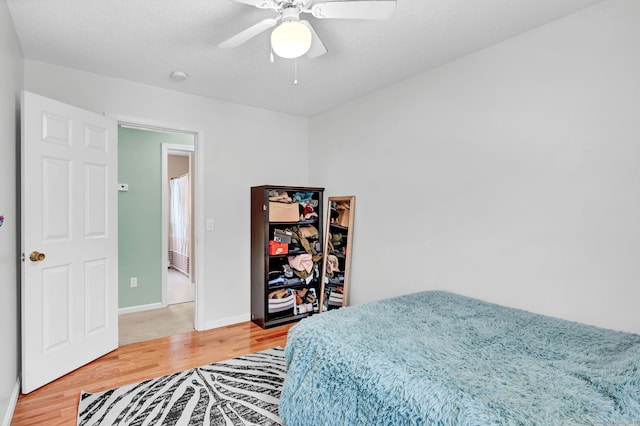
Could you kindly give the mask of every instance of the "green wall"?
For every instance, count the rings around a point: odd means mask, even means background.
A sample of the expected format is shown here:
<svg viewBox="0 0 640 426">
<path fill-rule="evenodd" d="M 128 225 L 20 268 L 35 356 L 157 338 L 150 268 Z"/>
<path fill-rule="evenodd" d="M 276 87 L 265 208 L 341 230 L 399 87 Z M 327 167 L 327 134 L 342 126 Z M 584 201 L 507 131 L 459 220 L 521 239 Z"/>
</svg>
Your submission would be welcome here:
<svg viewBox="0 0 640 426">
<path fill-rule="evenodd" d="M 118 126 L 118 182 L 129 184 L 129 191 L 118 193 L 119 274 L 119 309 L 161 302 L 162 293 L 161 280 L 161 235 L 162 143 L 189 145 L 193 146 L 193 137 L 189 135 L 174 134 L 127 128 Z M 138 284 L 136 288 L 130 288 L 130 277 L 137 277 Z"/>
</svg>

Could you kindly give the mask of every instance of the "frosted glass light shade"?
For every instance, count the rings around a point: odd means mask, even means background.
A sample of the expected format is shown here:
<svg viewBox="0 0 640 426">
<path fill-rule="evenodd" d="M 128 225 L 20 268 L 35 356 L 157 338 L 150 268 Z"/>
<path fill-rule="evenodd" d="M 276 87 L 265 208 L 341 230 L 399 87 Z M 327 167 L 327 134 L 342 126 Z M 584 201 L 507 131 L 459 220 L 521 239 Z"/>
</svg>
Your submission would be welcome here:
<svg viewBox="0 0 640 426">
<path fill-rule="evenodd" d="M 271 35 L 271 45 L 274 52 L 280 57 L 290 59 L 299 57 L 305 54 L 310 48 L 312 40 L 312 34 L 308 27 L 297 21 L 286 21 L 274 29 Z"/>
</svg>

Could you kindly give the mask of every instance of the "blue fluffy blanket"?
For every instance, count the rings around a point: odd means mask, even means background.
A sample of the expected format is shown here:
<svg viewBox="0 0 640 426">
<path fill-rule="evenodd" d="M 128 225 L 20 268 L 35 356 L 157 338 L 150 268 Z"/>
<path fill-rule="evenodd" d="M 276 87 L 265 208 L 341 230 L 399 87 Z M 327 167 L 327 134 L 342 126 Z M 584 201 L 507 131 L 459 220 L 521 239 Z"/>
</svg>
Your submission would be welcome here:
<svg viewBox="0 0 640 426">
<path fill-rule="evenodd" d="M 285 354 L 288 370 L 281 397 L 280 415 L 287 426 L 312 425 L 640 425 L 640 335 L 612 331 L 534 314 L 444 292 L 424 292 L 328 312 L 305 319 L 290 330 Z"/>
</svg>

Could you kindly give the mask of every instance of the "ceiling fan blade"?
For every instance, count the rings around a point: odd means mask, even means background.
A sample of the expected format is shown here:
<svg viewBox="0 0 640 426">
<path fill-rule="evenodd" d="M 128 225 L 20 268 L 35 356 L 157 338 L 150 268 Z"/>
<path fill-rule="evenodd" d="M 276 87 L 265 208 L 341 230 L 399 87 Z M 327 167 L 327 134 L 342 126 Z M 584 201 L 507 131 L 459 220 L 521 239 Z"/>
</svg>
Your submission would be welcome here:
<svg viewBox="0 0 640 426">
<path fill-rule="evenodd" d="M 315 3 L 311 7 L 311 12 L 314 17 L 321 19 L 325 18 L 348 19 L 389 19 L 394 13 L 396 6 L 396 0 L 389 0 L 387 1 L 342 1 Z"/>
<path fill-rule="evenodd" d="M 272 9 L 276 7 L 275 1 L 271 0 L 234 0 L 234 1 L 245 4 L 257 7 L 257 8 L 266 9 Z"/>
<path fill-rule="evenodd" d="M 311 46 L 309 50 L 306 54 L 308 58 L 312 59 L 320 56 L 328 52 L 326 48 L 309 22 L 305 20 L 300 20 L 300 24 L 301 23 L 310 29 L 312 36 L 312 41 Z"/>
<path fill-rule="evenodd" d="M 278 18 L 267 18 L 248 28 L 244 30 L 232 37 L 223 42 L 218 45 L 219 48 L 228 49 L 234 48 L 246 42 L 252 38 L 258 35 L 264 31 L 274 26 L 278 23 Z"/>
</svg>

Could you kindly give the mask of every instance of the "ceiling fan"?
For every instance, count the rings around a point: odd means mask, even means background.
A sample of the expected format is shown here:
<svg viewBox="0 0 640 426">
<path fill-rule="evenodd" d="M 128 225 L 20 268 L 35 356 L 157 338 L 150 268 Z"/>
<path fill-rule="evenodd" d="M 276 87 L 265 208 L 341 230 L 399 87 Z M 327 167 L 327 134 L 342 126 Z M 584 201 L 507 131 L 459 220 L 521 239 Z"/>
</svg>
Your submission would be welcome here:
<svg viewBox="0 0 640 426">
<path fill-rule="evenodd" d="M 228 49 L 235 48 L 278 24 L 271 34 L 271 43 L 272 51 L 282 58 L 296 58 L 305 54 L 310 58 L 315 58 L 328 52 L 326 48 L 309 22 L 300 18 L 300 14 L 309 14 L 318 19 L 389 19 L 395 10 L 396 0 L 344 1 L 327 1 L 317 2 L 313 0 L 234 0 L 234 1 L 264 9 L 271 9 L 277 13 L 277 17 L 265 19 L 249 27 L 218 45 L 219 48 Z"/>
</svg>

